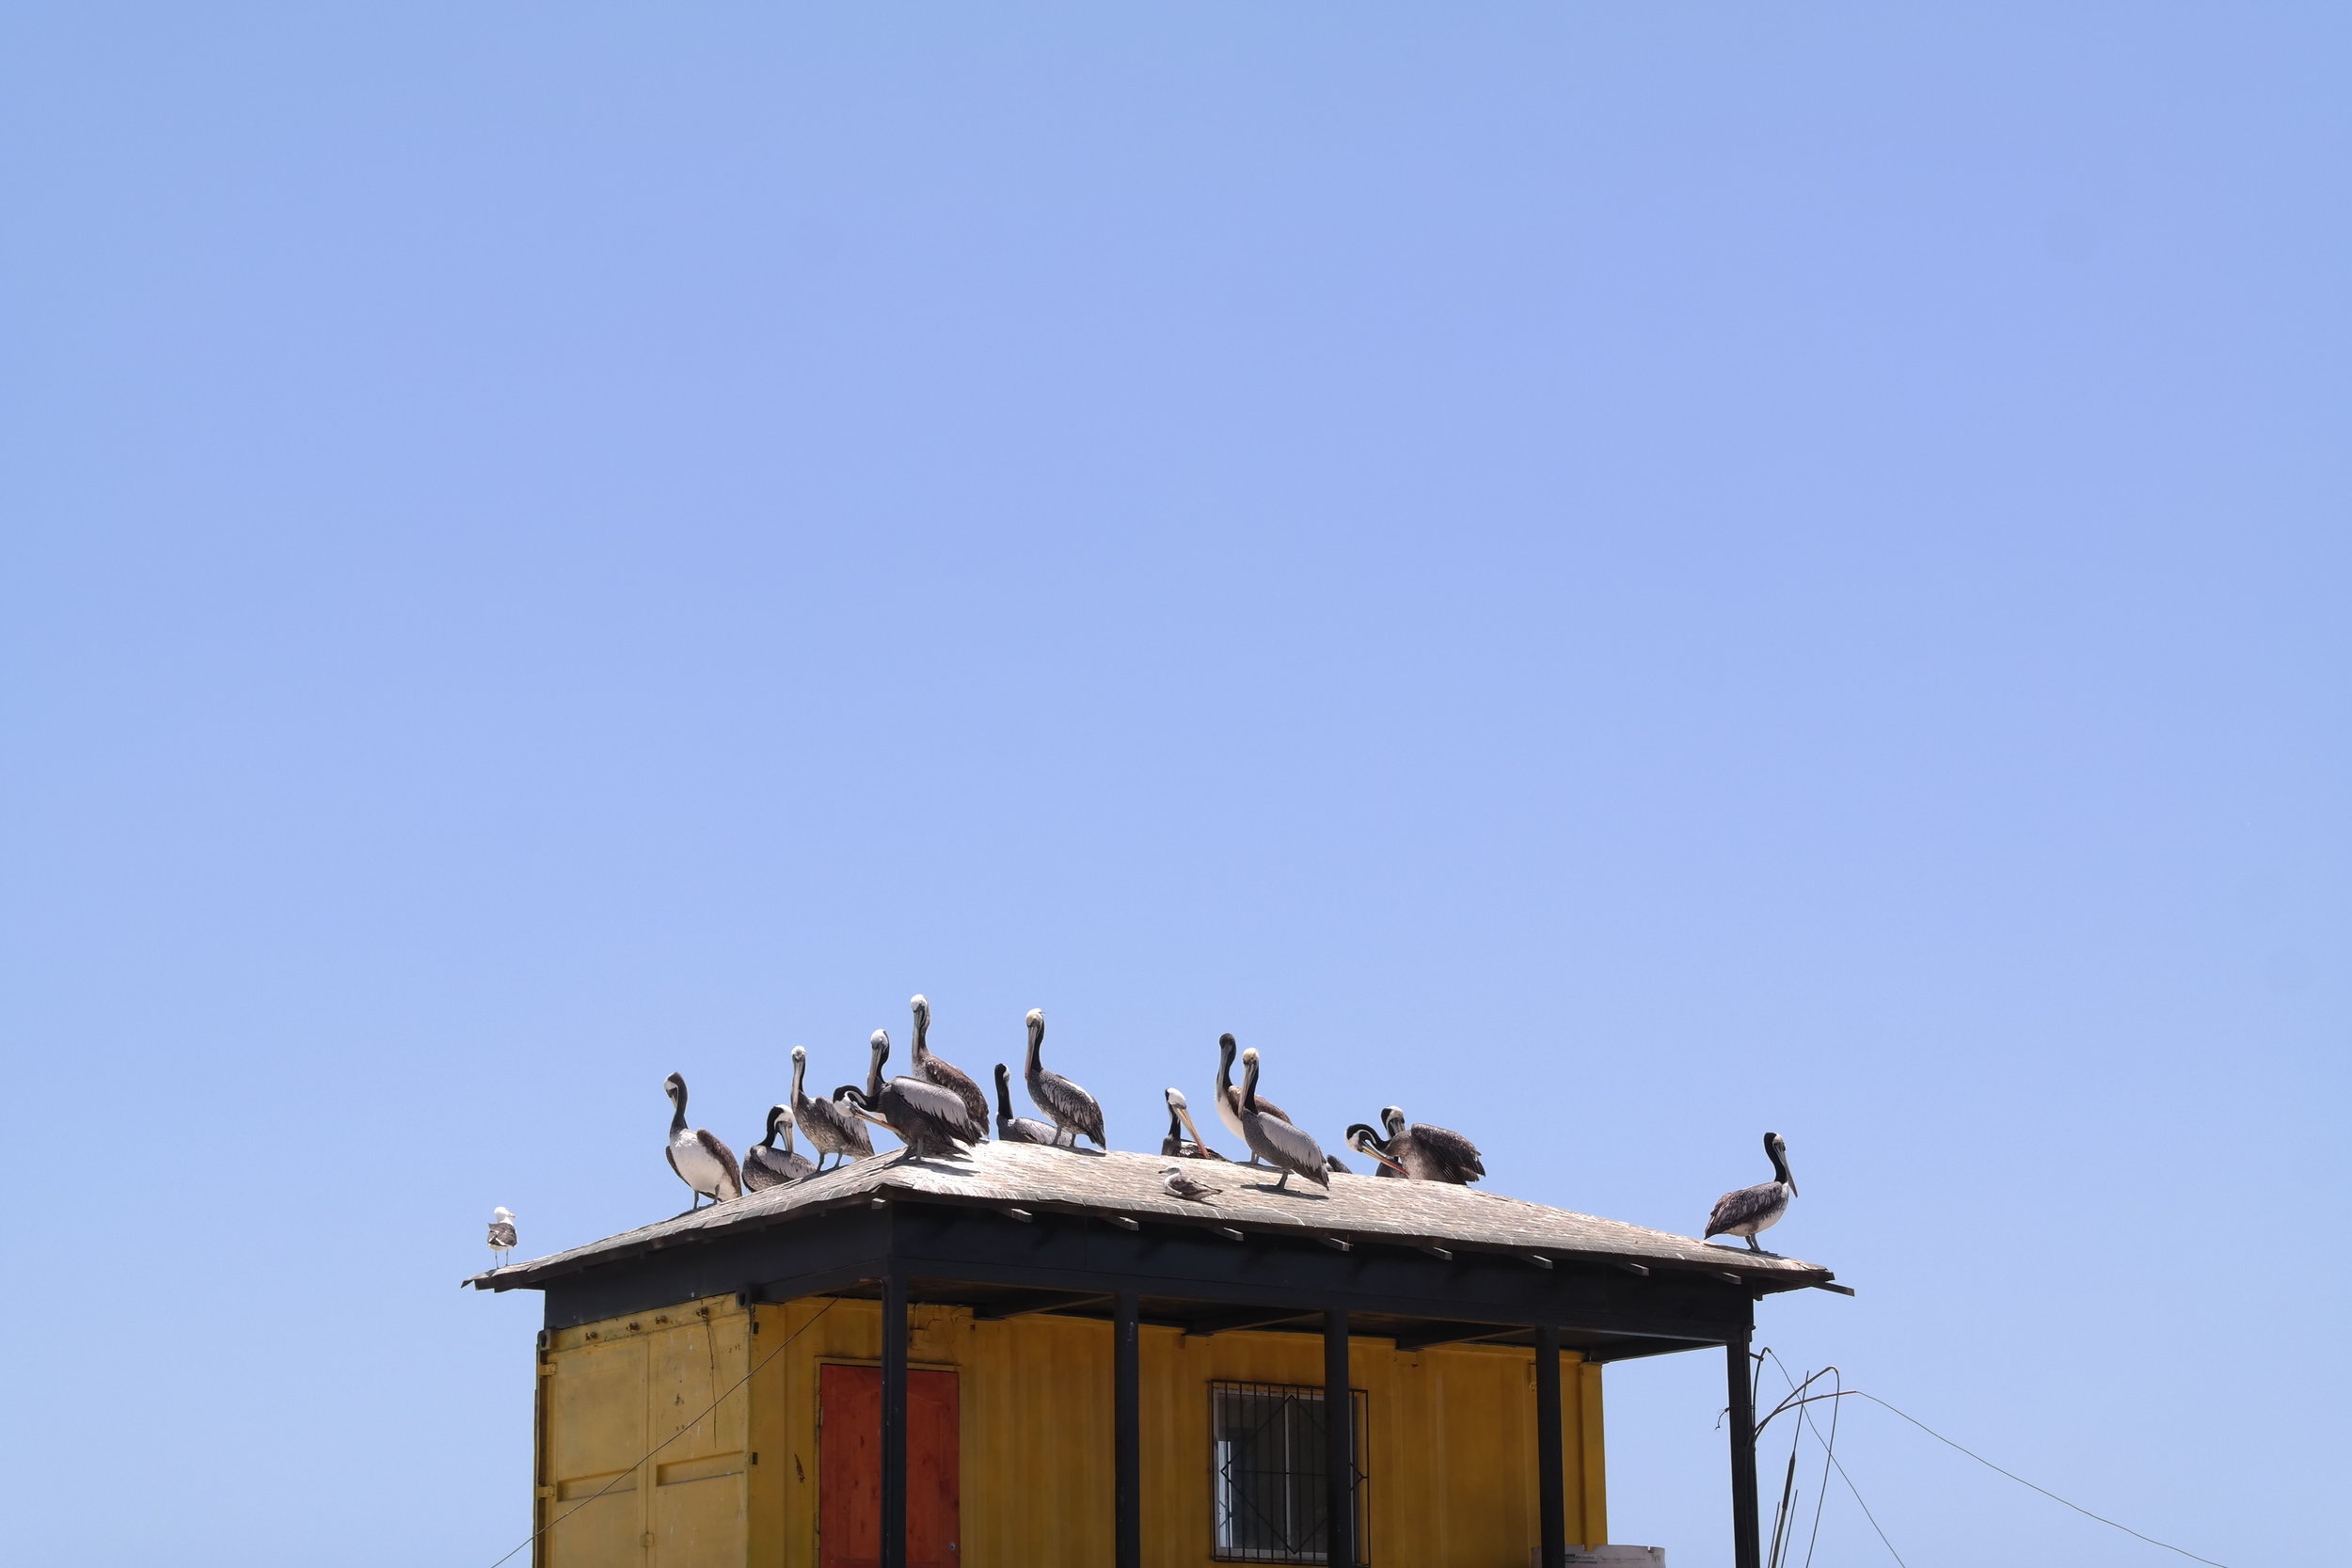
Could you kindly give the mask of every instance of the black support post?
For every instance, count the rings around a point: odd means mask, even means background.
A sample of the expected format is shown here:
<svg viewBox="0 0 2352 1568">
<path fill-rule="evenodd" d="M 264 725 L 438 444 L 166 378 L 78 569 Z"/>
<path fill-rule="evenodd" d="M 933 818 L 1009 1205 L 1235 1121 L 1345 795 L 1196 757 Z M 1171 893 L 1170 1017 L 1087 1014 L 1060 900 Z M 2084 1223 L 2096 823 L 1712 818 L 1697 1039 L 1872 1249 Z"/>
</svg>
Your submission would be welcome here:
<svg viewBox="0 0 2352 1568">
<path fill-rule="evenodd" d="M 1750 1336 L 1743 1334 L 1726 1346 L 1733 1525 L 1735 1536 L 1735 1568 L 1761 1568 L 1758 1525 L 1758 1501 L 1755 1434 L 1754 1375 Z"/>
<path fill-rule="evenodd" d="M 882 1305 L 881 1522 L 881 1568 L 906 1568 L 907 1513 L 908 1291 L 904 1274 L 894 1263 L 885 1274 Z"/>
<path fill-rule="evenodd" d="M 1565 1519 L 1559 1330 L 1554 1326 L 1542 1326 L 1536 1331 L 1535 1373 L 1540 1532 L 1540 1568 L 1566 1568 Z"/>
<path fill-rule="evenodd" d="M 1325 1313 L 1325 1392 L 1327 1543 L 1327 1562 L 1334 1568 L 1351 1568 L 1359 1560 L 1355 1532 L 1356 1516 L 1354 1477 L 1355 1449 L 1349 1357 L 1350 1344 L 1349 1313 L 1340 1308 Z"/>
<path fill-rule="evenodd" d="M 1115 1517 L 1115 1568 L 1141 1568 L 1141 1476 L 1139 1372 L 1139 1297 L 1128 1291 L 1115 1295 L 1114 1337 Z"/>
</svg>

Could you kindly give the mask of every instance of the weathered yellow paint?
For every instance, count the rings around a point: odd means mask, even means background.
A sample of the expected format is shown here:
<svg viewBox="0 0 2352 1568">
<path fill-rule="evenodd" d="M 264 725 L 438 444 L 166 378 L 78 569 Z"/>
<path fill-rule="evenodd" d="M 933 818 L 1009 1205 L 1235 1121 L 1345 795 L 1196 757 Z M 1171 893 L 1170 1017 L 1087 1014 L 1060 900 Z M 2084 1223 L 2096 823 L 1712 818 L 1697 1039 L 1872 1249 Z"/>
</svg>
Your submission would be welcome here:
<svg viewBox="0 0 2352 1568">
<path fill-rule="evenodd" d="M 816 1568 L 818 1462 L 818 1368 L 828 1361 L 878 1362 L 881 1350 L 878 1303 L 820 1298 L 744 1309 L 721 1297 L 554 1333 L 542 1353 L 539 1464 L 542 1568 Z M 915 1307 L 910 1364 L 958 1372 L 961 1398 L 961 1568 L 1100 1568 L 1113 1558 L 1112 1339 L 1106 1323 L 1044 1314 L 983 1323 L 960 1307 Z M 1395 1568 L 1524 1568 L 1537 1533 L 1533 1352 L 1524 1348 L 1458 1345 L 1398 1354 L 1387 1340 L 1358 1338 L 1350 1351 L 1354 1384 L 1366 1393 L 1370 1560 Z M 1322 1343 L 1312 1335 L 1239 1332 L 1193 1340 L 1171 1329 L 1145 1327 L 1140 1355 L 1145 1560 L 1149 1568 L 1208 1568 L 1212 1562 L 1210 1382 L 1228 1380 L 1320 1386 Z M 1606 1540 L 1600 1370 L 1568 1354 L 1563 1357 L 1563 1433 L 1569 1539 Z"/>
</svg>

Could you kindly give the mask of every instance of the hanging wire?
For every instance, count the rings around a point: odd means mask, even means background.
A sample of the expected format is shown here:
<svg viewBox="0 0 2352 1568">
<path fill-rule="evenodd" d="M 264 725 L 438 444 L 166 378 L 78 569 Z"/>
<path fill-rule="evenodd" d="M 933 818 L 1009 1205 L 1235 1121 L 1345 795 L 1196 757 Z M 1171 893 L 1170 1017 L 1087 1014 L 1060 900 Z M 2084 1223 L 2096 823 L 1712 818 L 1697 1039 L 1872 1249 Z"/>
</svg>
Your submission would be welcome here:
<svg viewBox="0 0 2352 1568">
<path fill-rule="evenodd" d="M 1826 1464 L 1835 1468 L 1839 1478 L 1845 1483 L 1867 1520 L 1899 1568 L 1907 1568 L 1907 1564 L 1894 1546 L 1842 1465 L 1836 1461 L 1833 1445 L 1825 1454 Z M 1803 1386 L 1798 1385 L 1782 1359 L 1767 1346 L 1762 1354 L 1771 1356 L 1781 1371 L 1785 1381 L 1790 1385 L 1792 1396 L 1801 1394 L 1803 1387 L 1817 1380 L 1822 1373 L 1810 1374 Z M 1801 1426 L 1814 1425 L 1811 1412 L 1804 1406 L 1813 1402 L 1801 1400 L 1797 1405 Z M 1823 1396 L 1831 1400 L 1834 1414 L 1840 1407 L 1836 1402 L 1844 1391 L 1840 1389 L 1840 1395 Z M 1816 1532 L 1818 1536 L 1820 1503 L 1817 1501 Z M 1838 1371 L 1834 1366 L 1824 1370 L 1824 1373 Z M 1826 1483 L 1824 1479 L 1823 1498 L 1825 1502 Z M 1818 1426 L 1813 1426 L 1818 1439 L 1819 1435 Z M 1808 1562 L 1812 1552 L 1809 1544 Z M 1842 1372 L 1837 1375 L 1842 1384 Z"/>
<path fill-rule="evenodd" d="M 1811 1424 L 1810 1403 L 1829 1402 L 1835 1406 L 1846 1397 L 1861 1397 L 1883 1407 L 1928 1434 L 1988 1468 L 2081 1514 L 2142 1541 L 2212 1568 L 2227 1568 L 2224 1564 L 2150 1536 L 2084 1508 L 1998 1465 L 1938 1432 L 1879 1397 L 1866 1391 L 1842 1389 L 1842 1374 L 1834 1366 L 1810 1374 L 1801 1383 L 1796 1382 L 1778 1354 L 1768 1347 L 1756 1354 L 1759 1374 L 1766 1356 L 1779 1365 L 1785 1381 L 1791 1383 L 1791 1393 L 1773 1408 L 1753 1430 L 1759 1434 L 1772 1418 L 1792 1410 L 1798 1414 L 1801 1423 Z M 1833 1449 L 1825 1451 L 1825 1461 L 1843 1479 L 1892 1555 L 1895 1550 L 1841 1464 L 1836 1461 Z M 1840 1386 L 1829 1394 L 1807 1395 L 1804 1391 L 1822 1376 L 1836 1374 Z"/>
<path fill-rule="evenodd" d="M 1855 1390 L 1861 1396 L 1887 1409 L 1931 1436 L 1993 1470 L 2097 1522 L 2107 1525 L 2146 1543 L 2188 1558 L 2210 1568 L 2225 1568 L 2221 1564 L 2172 1544 L 2143 1534 L 2115 1521 L 2097 1514 L 2007 1470 L 1944 1435 L 1877 1396 Z"/>
<path fill-rule="evenodd" d="M 830 1297 L 825 1306 L 753 1367 L 743 1377 L 718 1396 L 709 1406 L 681 1426 L 676 1431 L 574 1507 L 537 1530 L 489 1566 L 499 1568 L 519 1552 L 524 1551 L 557 1526 L 605 1495 L 623 1479 L 632 1477 L 646 1461 L 674 1443 L 719 1408 L 723 1401 L 744 1386 L 780 1354 L 826 1315 L 843 1298 Z"/>
<path fill-rule="evenodd" d="M 1831 1432 L 1824 1443 L 1824 1465 L 1820 1482 L 1817 1490 L 1817 1506 L 1809 1538 L 1804 1568 L 1811 1568 L 1825 1502 L 1830 1466 L 1835 1462 L 1835 1449 L 1840 1403 L 1833 1401 Z M 1812 1430 L 1818 1441 L 1822 1439 L 1810 1411 L 1801 1413 L 1801 1430 Z M 1838 1372 L 1838 1389 L 1842 1392 L 1842 1372 Z M 1828 1370 L 1837 1371 L 1835 1366 Z"/>
</svg>

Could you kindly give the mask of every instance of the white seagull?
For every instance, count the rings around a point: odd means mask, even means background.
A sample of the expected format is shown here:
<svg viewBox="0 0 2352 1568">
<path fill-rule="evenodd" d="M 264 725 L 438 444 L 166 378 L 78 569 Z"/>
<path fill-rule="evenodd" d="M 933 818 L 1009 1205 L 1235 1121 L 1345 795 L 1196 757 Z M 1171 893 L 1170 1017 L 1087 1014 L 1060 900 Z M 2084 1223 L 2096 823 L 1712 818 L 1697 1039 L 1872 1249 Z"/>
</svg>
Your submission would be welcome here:
<svg viewBox="0 0 2352 1568">
<path fill-rule="evenodd" d="M 517 1217 L 505 1208 L 496 1207 L 488 1226 L 487 1243 L 497 1257 L 499 1265 L 502 1266 L 518 1243 L 516 1230 L 513 1222 Z"/>
</svg>

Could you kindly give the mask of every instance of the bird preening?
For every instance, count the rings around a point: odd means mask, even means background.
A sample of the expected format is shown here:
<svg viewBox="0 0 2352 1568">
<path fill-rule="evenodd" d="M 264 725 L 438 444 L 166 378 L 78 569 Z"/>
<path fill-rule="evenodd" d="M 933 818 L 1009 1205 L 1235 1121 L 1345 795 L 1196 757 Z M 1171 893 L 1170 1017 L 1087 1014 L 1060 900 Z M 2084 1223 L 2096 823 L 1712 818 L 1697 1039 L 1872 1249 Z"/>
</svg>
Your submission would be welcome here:
<svg viewBox="0 0 2352 1568">
<path fill-rule="evenodd" d="M 755 1191 L 799 1180 L 814 1172 L 815 1164 L 793 1148 L 793 1126 L 789 1105 L 781 1103 L 771 1107 L 764 1138 L 747 1149 L 740 1165 L 743 1190 Z M 784 1147 L 775 1148 L 780 1134 Z"/>
<path fill-rule="evenodd" d="M 1080 1154 L 1079 1138 L 1107 1150 L 1104 1107 L 1091 1093 L 1043 1064 L 1044 1012 L 1028 1010 L 1021 1077 L 1038 1117 L 1015 1114 L 1011 1069 L 993 1064 L 994 1107 L 977 1081 L 930 1051 L 931 1004 L 919 993 L 912 998 L 913 1039 L 907 1074 L 884 1076 L 892 1047 L 886 1030 L 871 1033 L 866 1079 L 818 1098 L 806 1093 L 807 1050 L 792 1048 L 789 1097 L 767 1109 L 763 1136 L 745 1148 L 741 1161 L 714 1132 L 689 1125 L 687 1081 L 675 1071 L 663 1083 L 672 1111 L 664 1160 L 691 1193 L 690 1211 L 812 1180 L 876 1155 L 868 1128 L 881 1126 L 903 1144 L 900 1161 L 965 1160 L 971 1148 L 990 1140 Z M 1212 1101 L 1217 1120 L 1245 1149 L 1248 1166 L 1235 1164 L 1208 1143 L 1184 1092 L 1170 1085 L 1162 1092 L 1168 1120 L 1158 1152 L 1178 1163 L 1162 1168 L 1162 1187 L 1185 1203 L 1211 1203 L 1226 1187 L 1207 1179 L 1209 1162 L 1237 1173 L 1252 1166 L 1279 1173 L 1273 1184 L 1254 1191 L 1289 1194 L 1293 1176 L 1328 1195 L 1333 1178 L 1350 1171 L 1261 1090 L 1266 1066 L 1258 1049 L 1240 1050 L 1232 1033 L 1219 1035 Z M 1474 1184 L 1487 1176 L 1481 1150 L 1468 1136 L 1440 1125 L 1409 1121 L 1401 1105 L 1383 1106 L 1378 1124 L 1350 1123 L 1342 1138 L 1345 1148 L 1372 1161 L 1374 1178 L 1448 1185 Z M 1708 1217 L 1704 1237 L 1736 1236 L 1760 1253 L 1756 1236 L 1784 1218 L 1796 1193 L 1781 1135 L 1767 1132 L 1763 1141 L 1773 1180 L 1723 1195 Z M 517 1243 L 513 1213 L 501 1206 L 490 1221 L 487 1242 L 502 1265 Z"/>
</svg>

